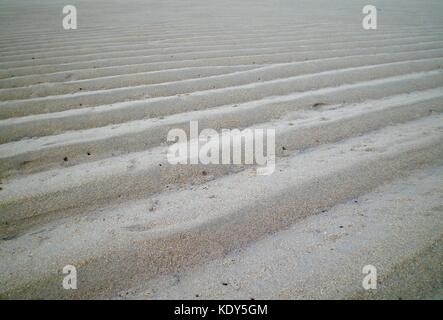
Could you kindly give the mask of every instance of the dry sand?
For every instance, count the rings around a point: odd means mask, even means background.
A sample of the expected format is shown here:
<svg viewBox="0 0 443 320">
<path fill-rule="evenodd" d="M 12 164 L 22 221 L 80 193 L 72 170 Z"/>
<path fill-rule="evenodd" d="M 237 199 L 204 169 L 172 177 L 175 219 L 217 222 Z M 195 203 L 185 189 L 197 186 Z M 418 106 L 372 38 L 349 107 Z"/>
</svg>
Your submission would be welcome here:
<svg viewBox="0 0 443 320">
<path fill-rule="evenodd" d="M 59 298 L 201 299 L 220 298 L 249 299 L 441 298 L 443 285 L 443 15 L 443 3 L 439 0 L 372 1 L 378 8 L 378 30 L 363 31 L 361 10 L 367 1 L 263 1 L 232 0 L 152 1 L 69 1 L 77 7 L 79 28 L 68 32 L 61 29 L 63 1 L 1 1 L 0 5 L 0 298 Z M 190 120 L 199 120 L 199 128 L 274 128 L 276 132 L 276 172 L 269 176 L 257 176 L 252 166 L 224 165 L 170 165 L 166 158 L 168 130 L 175 128 L 188 130 Z M 378 290 L 364 291 L 362 267 L 373 264 L 378 270 Z M 62 268 L 69 264 L 78 267 L 78 290 L 64 290 Z"/>
</svg>

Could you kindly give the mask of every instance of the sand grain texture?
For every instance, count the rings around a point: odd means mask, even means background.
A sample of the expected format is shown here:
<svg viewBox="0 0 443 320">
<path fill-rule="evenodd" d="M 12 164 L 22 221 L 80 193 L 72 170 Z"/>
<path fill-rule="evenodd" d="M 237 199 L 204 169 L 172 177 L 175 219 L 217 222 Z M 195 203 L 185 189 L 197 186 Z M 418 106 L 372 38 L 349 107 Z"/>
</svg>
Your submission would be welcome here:
<svg viewBox="0 0 443 320">
<path fill-rule="evenodd" d="M 327 0 L 270 1 L 234 0 L 147 1 L 135 0 L 70 1 L 78 10 L 78 30 L 61 29 L 63 1 L 6 1 L 0 3 L 0 298 L 223 299 L 440 299 L 443 285 L 443 68 L 443 2 L 435 0 L 372 1 L 378 8 L 379 29 L 368 31 L 361 26 L 365 1 Z M 172 165 L 167 162 L 167 131 L 178 127 L 188 132 L 191 120 L 199 120 L 199 129 L 272 128 L 276 130 L 276 173 L 258 177 L 251 165 Z M 364 264 L 377 266 L 379 279 L 377 291 L 365 291 L 362 286 Z M 78 290 L 64 290 L 62 268 L 69 264 L 78 267 Z"/>
</svg>

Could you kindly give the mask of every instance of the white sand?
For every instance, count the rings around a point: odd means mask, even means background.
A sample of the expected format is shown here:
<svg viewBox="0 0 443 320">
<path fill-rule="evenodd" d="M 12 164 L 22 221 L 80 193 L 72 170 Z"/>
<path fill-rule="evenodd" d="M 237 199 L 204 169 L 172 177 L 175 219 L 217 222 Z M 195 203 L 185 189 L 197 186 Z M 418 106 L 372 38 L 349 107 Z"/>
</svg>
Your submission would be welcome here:
<svg viewBox="0 0 443 320">
<path fill-rule="evenodd" d="M 234 0 L 150 1 L 133 0 L 71 1 L 78 9 L 79 30 L 61 30 L 61 11 L 64 1 L 10 1 L 0 3 L 0 298 L 123 298 L 146 299 L 179 298 L 310 299 L 373 298 L 440 298 L 442 289 L 443 173 L 443 4 L 439 1 L 372 1 L 379 9 L 379 30 L 367 32 L 361 28 L 363 1 L 327 0 L 271 1 Z M 276 132 L 276 173 L 267 177 L 256 176 L 252 166 L 218 165 L 168 165 L 166 135 L 171 128 L 188 130 L 190 120 L 199 120 L 199 128 L 274 128 Z M 369 292 L 362 289 L 362 267 L 368 263 L 379 268 L 379 290 Z M 78 290 L 69 291 L 62 288 L 62 267 L 72 263 L 79 271 Z"/>
</svg>

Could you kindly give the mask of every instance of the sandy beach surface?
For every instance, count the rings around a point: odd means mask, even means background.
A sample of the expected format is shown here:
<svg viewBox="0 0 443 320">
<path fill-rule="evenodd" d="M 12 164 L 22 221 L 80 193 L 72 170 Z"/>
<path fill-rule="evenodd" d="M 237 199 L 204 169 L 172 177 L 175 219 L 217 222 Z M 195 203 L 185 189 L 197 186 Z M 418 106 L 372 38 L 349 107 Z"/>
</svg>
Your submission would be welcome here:
<svg viewBox="0 0 443 320">
<path fill-rule="evenodd" d="M 378 12 L 378 30 L 363 30 L 365 0 L 225 0 L 150 0 L 69 0 L 77 8 L 78 30 L 62 29 L 64 1 L 2 0 L 0 10 L 0 298 L 77 299 L 443 299 L 443 4 L 441 0 L 372 1 Z M 189 121 L 198 121 L 200 129 L 276 129 L 276 172 L 267 176 L 257 175 L 254 165 L 171 165 L 167 159 L 167 133 L 172 129 L 189 130 Z M 77 267 L 77 290 L 63 289 L 65 265 Z M 371 264 L 377 271 L 377 289 L 365 290 L 363 267 Z"/>
</svg>

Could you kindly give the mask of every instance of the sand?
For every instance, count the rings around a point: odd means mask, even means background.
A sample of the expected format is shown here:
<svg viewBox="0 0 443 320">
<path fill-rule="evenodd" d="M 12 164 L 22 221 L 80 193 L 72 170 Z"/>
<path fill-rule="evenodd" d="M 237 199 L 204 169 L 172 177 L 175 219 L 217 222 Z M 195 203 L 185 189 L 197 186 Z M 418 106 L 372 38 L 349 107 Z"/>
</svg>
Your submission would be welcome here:
<svg viewBox="0 0 443 320">
<path fill-rule="evenodd" d="M 20 0 L 0 3 L 0 298 L 113 299 L 441 299 L 442 286 L 443 184 L 443 4 L 439 1 L 372 1 L 379 9 L 378 29 L 369 31 L 361 28 L 363 1 L 180 1 L 70 1 L 78 9 L 79 29 L 66 31 L 61 28 L 63 1 L 41 1 L 37 3 Z M 276 131 L 276 170 L 271 176 L 257 176 L 252 165 L 170 165 L 166 159 L 168 130 L 179 128 L 189 132 L 189 122 L 198 120 L 200 129 L 268 128 Z M 64 265 L 75 265 L 78 272 L 78 290 L 65 290 L 62 286 Z M 363 290 L 364 265 L 375 265 L 378 273 L 378 290 Z"/>
</svg>

